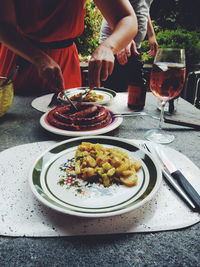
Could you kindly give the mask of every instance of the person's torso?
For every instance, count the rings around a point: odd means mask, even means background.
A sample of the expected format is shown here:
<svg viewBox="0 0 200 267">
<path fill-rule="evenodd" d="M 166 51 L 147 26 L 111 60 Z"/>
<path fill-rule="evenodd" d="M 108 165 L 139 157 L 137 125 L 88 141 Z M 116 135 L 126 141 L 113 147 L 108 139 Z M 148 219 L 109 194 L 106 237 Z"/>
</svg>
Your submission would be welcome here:
<svg viewBox="0 0 200 267">
<path fill-rule="evenodd" d="M 61 40 L 66 39 L 73 38 L 81 34 L 84 28 L 84 14 L 85 16 L 84 3 L 86 1 L 80 0 L 35 0 L 31 1 L 23 0 L 15 0 L 16 11 L 17 17 L 17 23 L 21 32 L 26 36 L 32 39 L 39 41 L 48 42 Z"/>
</svg>

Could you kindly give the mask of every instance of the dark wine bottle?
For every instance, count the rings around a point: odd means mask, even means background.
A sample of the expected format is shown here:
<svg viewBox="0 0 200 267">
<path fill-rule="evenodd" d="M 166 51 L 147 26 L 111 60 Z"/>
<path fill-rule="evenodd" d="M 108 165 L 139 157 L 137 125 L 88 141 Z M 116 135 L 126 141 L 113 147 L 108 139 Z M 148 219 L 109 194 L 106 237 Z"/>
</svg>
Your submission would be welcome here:
<svg viewBox="0 0 200 267">
<path fill-rule="evenodd" d="M 146 87 L 144 86 L 138 86 L 131 84 L 129 84 L 128 89 L 128 107 L 133 110 L 136 111 L 140 111 L 144 109 L 146 97 Z"/>
</svg>

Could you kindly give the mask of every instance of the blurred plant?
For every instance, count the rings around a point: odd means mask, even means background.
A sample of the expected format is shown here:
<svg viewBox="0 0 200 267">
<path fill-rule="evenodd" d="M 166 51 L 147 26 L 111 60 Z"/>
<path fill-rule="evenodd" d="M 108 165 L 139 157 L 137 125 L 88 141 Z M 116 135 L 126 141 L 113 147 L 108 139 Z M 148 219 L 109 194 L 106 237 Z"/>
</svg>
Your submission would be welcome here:
<svg viewBox="0 0 200 267">
<path fill-rule="evenodd" d="M 158 0 L 154 0 L 151 6 L 151 18 L 156 21 L 157 26 L 158 25 L 164 30 L 168 29 L 175 30 L 178 28 L 183 28 L 192 31 L 198 30 L 200 26 L 199 5 L 199 0 L 194 0 L 190 1 L 186 0 L 170 0 L 164 1 Z"/>
<path fill-rule="evenodd" d="M 179 29 L 175 30 L 167 30 L 159 31 L 156 35 L 159 46 L 159 47 L 184 48 L 186 52 L 186 57 L 187 67 L 190 68 L 191 66 L 200 62 L 200 32 L 198 31 L 188 31 L 184 29 Z M 143 53 L 142 57 L 145 62 L 152 63 L 153 59 L 149 57 L 147 52 L 149 49 L 149 44 L 147 40 L 146 40 L 142 42 L 142 47 Z"/>
<path fill-rule="evenodd" d="M 185 0 L 170 0 L 166 1 L 154 0 L 152 6 L 151 10 L 153 14 L 153 23 L 156 34 L 159 47 L 185 48 L 186 52 L 186 61 L 188 67 L 200 62 L 200 31 L 198 27 L 199 20 L 199 16 L 192 16 L 191 12 L 195 14 L 199 12 L 197 7 L 196 10 L 196 5 L 199 0 L 193 0 L 194 6 L 190 4 Z M 100 30 L 102 19 L 102 15 L 98 8 L 97 8 L 92 0 L 87 0 L 86 5 L 85 28 L 83 34 L 77 38 L 77 45 L 81 61 L 87 61 L 89 56 L 94 50 L 98 45 L 100 34 Z M 148 57 L 149 42 L 146 40 L 142 42 L 142 58 L 145 63 L 153 63 L 153 58 Z M 196 23 L 189 23 L 185 20 L 185 16 L 191 15 L 190 22 L 193 21 Z"/>
<path fill-rule="evenodd" d="M 87 61 L 87 56 L 91 54 L 98 45 L 100 34 L 100 29 L 102 20 L 102 16 L 101 13 L 92 0 L 87 0 L 86 3 L 86 11 L 85 22 L 85 26 L 83 34 L 79 37 L 77 38 L 77 42 L 76 42 L 80 56 L 81 59 L 85 58 Z"/>
</svg>

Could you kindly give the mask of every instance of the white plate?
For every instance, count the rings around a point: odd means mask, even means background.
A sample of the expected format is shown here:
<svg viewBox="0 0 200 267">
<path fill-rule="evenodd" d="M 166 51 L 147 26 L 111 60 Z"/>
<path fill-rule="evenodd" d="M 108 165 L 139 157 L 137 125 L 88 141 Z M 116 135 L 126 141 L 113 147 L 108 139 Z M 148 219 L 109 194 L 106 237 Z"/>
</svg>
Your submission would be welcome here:
<svg viewBox="0 0 200 267">
<path fill-rule="evenodd" d="M 54 107 L 52 108 L 48 107 L 48 103 L 49 104 L 51 100 L 53 95 L 55 94 L 52 93 L 50 94 L 48 94 L 37 97 L 31 102 L 31 106 L 35 109 L 39 111 L 44 113 L 49 111 L 53 109 Z"/>
<path fill-rule="evenodd" d="M 40 123 L 43 128 L 52 133 L 65 136 L 73 136 L 75 137 L 80 136 L 97 135 L 106 133 L 111 131 L 115 129 L 122 123 L 123 119 L 124 118 L 117 117 L 113 117 L 113 119 L 111 123 L 105 127 L 104 127 L 100 129 L 85 131 L 71 131 L 57 128 L 49 123 L 47 120 L 47 116 L 48 112 L 44 114 L 43 114 L 41 118 L 40 119 Z"/>
<path fill-rule="evenodd" d="M 63 141 L 55 145 L 46 151 L 36 160 L 31 169 L 29 180 L 31 188 L 36 197 L 44 204 L 54 209 L 63 213 L 83 217 L 104 217 L 122 214 L 138 208 L 151 199 L 158 189 L 162 179 L 161 171 L 150 154 L 140 149 L 138 145 L 123 139 L 104 136 L 93 136 L 89 137 L 81 137 Z M 89 184 L 71 176 L 66 172 L 66 168 L 70 168 L 73 161 L 74 156 L 77 146 L 83 141 L 102 144 L 107 147 L 117 147 L 125 150 L 129 157 L 136 158 L 140 160 L 142 167 L 138 174 L 138 185 L 131 187 L 127 187 L 123 185 L 113 185 L 108 187 L 95 183 Z"/>
<path fill-rule="evenodd" d="M 116 95 L 116 92 L 110 89 L 101 87 L 103 88 L 94 88 L 93 90 L 96 94 L 101 95 L 104 97 L 103 100 L 101 100 L 93 102 L 88 102 L 82 101 L 86 103 L 99 104 L 106 104 L 110 102 Z M 62 100 L 67 103 L 68 103 L 68 101 L 65 96 L 66 94 L 69 98 L 80 93 L 81 92 L 86 91 L 84 90 L 89 88 L 87 87 L 81 87 L 79 88 L 75 88 L 64 90 L 63 92 L 59 93 L 58 98 Z"/>
</svg>

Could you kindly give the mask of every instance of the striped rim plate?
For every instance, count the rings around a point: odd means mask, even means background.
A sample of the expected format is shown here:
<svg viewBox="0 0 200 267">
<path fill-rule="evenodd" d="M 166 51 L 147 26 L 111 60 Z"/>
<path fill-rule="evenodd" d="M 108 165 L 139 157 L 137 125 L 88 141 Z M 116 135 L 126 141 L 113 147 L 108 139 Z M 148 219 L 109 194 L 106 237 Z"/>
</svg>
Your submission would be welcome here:
<svg viewBox="0 0 200 267">
<path fill-rule="evenodd" d="M 117 215 L 129 212 L 143 205 L 152 198 L 159 188 L 162 178 L 161 171 L 157 164 L 150 154 L 141 149 L 134 143 L 124 139 L 106 136 L 92 136 L 88 137 L 80 137 L 67 140 L 58 143 L 43 153 L 34 163 L 31 169 L 29 179 L 29 183 L 34 194 L 42 203 L 53 209 L 63 213 L 83 217 L 104 217 Z M 116 147 L 125 150 L 129 157 L 135 158 L 140 160 L 142 167 L 138 174 L 138 182 L 136 186 L 130 187 L 115 184 L 106 188 L 101 184 L 84 182 L 74 176 L 73 164 L 74 156 L 77 146 L 83 142 L 99 143 L 107 147 Z"/>
</svg>

